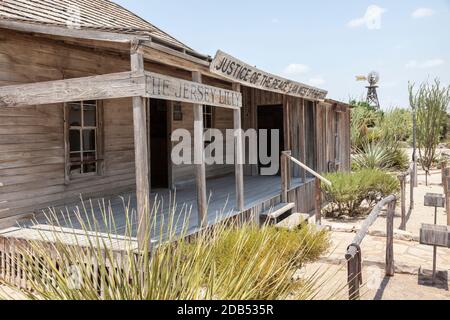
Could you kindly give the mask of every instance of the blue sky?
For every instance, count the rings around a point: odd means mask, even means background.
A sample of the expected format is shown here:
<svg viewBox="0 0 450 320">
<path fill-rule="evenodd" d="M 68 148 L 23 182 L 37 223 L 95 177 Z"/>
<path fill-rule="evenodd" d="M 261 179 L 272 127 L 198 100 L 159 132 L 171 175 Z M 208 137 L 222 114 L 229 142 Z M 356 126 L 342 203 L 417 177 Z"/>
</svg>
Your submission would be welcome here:
<svg viewBox="0 0 450 320">
<path fill-rule="evenodd" d="M 395 106 L 408 107 L 408 81 L 418 82 L 439 77 L 444 84 L 450 84 L 450 0 L 367 1 L 361 0 L 333 1 L 329 0 L 307 1 L 280 0 L 276 1 L 236 0 L 217 1 L 197 0 L 115 0 L 120 4 L 149 21 L 199 52 L 213 56 L 220 49 L 264 70 L 328 90 L 330 98 L 346 101 L 351 97 L 357 98 L 365 97 L 365 82 L 356 82 L 355 75 L 365 75 L 374 69 L 381 74 L 379 95 L 384 110 Z"/>
</svg>

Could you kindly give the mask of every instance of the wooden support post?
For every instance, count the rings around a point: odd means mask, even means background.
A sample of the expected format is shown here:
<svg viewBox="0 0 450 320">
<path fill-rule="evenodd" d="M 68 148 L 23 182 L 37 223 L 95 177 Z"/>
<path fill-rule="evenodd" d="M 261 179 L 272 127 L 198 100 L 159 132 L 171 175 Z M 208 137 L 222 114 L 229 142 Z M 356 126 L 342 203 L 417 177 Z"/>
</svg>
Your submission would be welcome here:
<svg viewBox="0 0 450 320">
<path fill-rule="evenodd" d="M 315 207 L 316 223 L 317 225 L 321 225 L 322 221 L 322 197 L 321 182 L 319 178 L 316 178 L 315 181 Z"/>
<path fill-rule="evenodd" d="M 386 276 L 390 277 L 394 276 L 395 272 L 394 257 L 394 219 L 395 213 L 396 201 L 393 201 L 388 204 L 387 217 L 387 230 L 386 259 Z"/>
<path fill-rule="evenodd" d="M 203 137 L 204 133 L 203 105 L 194 104 L 193 109 L 194 107 L 194 157 L 200 161 L 195 164 L 196 185 L 197 193 L 198 224 L 200 228 L 205 227 L 207 222 L 207 203 L 206 180 L 205 154 L 204 147 L 204 141 Z M 202 83 L 202 78 L 200 72 L 196 71 L 192 73 L 193 82 Z"/>
<path fill-rule="evenodd" d="M 148 153 L 147 134 L 146 111 L 146 99 L 142 97 L 133 97 L 133 113 L 134 135 L 135 157 L 136 183 L 137 212 L 138 228 L 138 234 L 137 234 L 139 250 L 150 250 L 150 212 L 151 208 L 150 203 L 150 191 L 149 176 Z M 132 48 L 131 57 L 131 67 L 132 71 L 144 71 L 144 61 L 143 56 L 139 51 L 138 44 Z"/>
<path fill-rule="evenodd" d="M 406 230 L 406 183 L 406 177 L 403 175 L 399 175 L 398 178 L 400 183 L 401 193 L 401 224 L 400 229 L 402 230 Z"/>
<path fill-rule="evenodd" d="M 289 191 L 290 187 L 290 177 L 288 176 L 289 172 L 288 168 L 290 163 L 290 161 L 289 157 L 291 156 L 291 152 L 289 151 L 283 151 L 281 155 L 281 159 L 280 163 L 281 167 L 281 183 L 282 201 L 283 203 L 287 203 L 289 201 L 288 196 Z"/>
<path fill-rule="evenodd" d="M 283 134 L 284 138 L 284 150 L 293 150 L 292 149 L 291 128 L 291 109 L 290 105 L 289 98 L 287 95 L 283 95 L 283 112 L 284 126 L 283 124 L 284 130 Z M 287 176 L 290 180 L 292 175 L 291 170 L 291 164 L 289 160 L 287 168 Z M 291 151 L 289 155 L 293 155 Z"/>
<path fill-rule="evenodd" d="M 237 108 L 234 112 L 234 119 L 235 141 L 235 168 L 236 190 L 236 208 L 239 212 L 243 212 L 245 208 L 244 189 L 244 165 L 243 142 L 243 137 L 241 117 L 241 110 Z M 233 83 L 233 91 L 240 91 L 241 88 L 239 83 Z"/>
</svg>

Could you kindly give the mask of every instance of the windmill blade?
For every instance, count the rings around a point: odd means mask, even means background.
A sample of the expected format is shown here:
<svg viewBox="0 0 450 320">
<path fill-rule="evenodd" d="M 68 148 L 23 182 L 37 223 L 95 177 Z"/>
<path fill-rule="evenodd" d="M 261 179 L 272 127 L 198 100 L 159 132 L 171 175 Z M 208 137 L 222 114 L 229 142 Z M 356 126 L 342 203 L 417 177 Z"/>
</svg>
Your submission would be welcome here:
<svg viewBox="0 0 450 320">
<path fill-rule="evenodd" d="M 366 81 L 367 79 L 367 77 L 365 76 L 356 76 L 356 81 Z"/>
</svg>

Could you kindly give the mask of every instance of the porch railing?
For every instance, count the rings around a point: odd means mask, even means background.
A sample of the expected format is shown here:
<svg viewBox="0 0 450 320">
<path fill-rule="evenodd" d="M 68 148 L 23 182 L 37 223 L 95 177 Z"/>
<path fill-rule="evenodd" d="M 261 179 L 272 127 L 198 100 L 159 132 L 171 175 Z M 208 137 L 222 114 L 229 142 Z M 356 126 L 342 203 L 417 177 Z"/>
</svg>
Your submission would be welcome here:
<svg viewBox="0 0 450 320">
<path fill-rule="evenodd" d="M 292 151 L 283 151 L 281 157 L 281 178 L 282 202 L 288 202 L 288 197 L 289 191 L 291 187 L 292 181 L 290 162 L 294 163 L 315 177 L 315 198 L 316 222 L 319 226 L 321 224 L 322 194 L 322 188 L 321 184 L 324 183 L 330 186 L 332 185 L 331 181 L 330 181 L 294 157 L 292 157 Z"/>
<path fill-rule="evenodd" d="M 385 276 L 390 277 L 395 275 L 394 256 L 394 218 L 397 199 L 396 195 L 391 195 L 378 203 L 369 216 L 364 222 L 360 230 L 357 234 L 348 248 L 345 257 L 348 264 L 348 275 L 349 297 L 350 300 L 358 300 L 360 297 L 360 285 L 362 285 L 362 255 L 361 244 L 368 233 L 370 228 L 376 221 L 384 207 L 388 205 L 387 214 L 387 233 L 386 256 Z"/>
</svg>

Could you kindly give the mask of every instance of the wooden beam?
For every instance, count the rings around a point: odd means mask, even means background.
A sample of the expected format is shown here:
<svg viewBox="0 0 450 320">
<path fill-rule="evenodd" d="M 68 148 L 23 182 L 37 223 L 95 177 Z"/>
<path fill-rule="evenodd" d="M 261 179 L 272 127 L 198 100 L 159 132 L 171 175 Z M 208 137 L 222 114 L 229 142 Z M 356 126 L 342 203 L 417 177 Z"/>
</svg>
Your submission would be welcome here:
<svg viewBox="0 0 450 320">
<path fill-rule="evenodd" d="M 199 159 L 199 162 L 195 164 L 196 183 L 197 193 L 198 223 L 200 228 L 205 227 L 207 220 L 207 211 L 206 178 L 205 156 L 204 149 L 204 143 L 203 136 L 204 132 L 203 113 L 203 105 L 195 104 L 193 105 L 194 111 L 194 155 L 196 159 Z M 194 82 L 202 83 L 202 80 L 200 72 L 193 72 L 192 77 Z"/>
<path fill-rule="evenodd" d="M 0 87 L 0 107 L 15 107 L 48 104 L 52 104 L 84 100 L 99 100 L 130 97 L 135 96 L 145 96 L 145 77 L 143 72 L 122 72 L 117 73 L 63 80 L 52 81 L 28 84 Z"/>
<path fill-rule="evenodd" d="M 241 111 L 242 110 L 238 109 L 234 111 L 234 119 L 235 141 L 235 166 L 236 188 L 236 209 L 240 211 L 240 212 L 244 211 L 245 206 L 244 191 L 244 165 L 243 142 L 243 137 L 241 115 Z M 233 86 L 233 90 L 240 92 L 241 88 L 240 84 L 234 82 Z"/>
<path fill-rule="evenodd" d="M 145 36 L 125 34 L 86 29 L 80 29 L 45 25 L 34 23 L 30 23 L 0 19 L 0 28 L 9 29 L 24 32 L 35 33 L 66 37 L 82 39 L 125 43 L 130 42 L 134 39 L 147 40 L 151 37 Z"/>
<path fill-rule="evenodd" d="M 146 99 L 142 97 L 133 97 L 133 112 L 134 134 L 135 156 L 136 182 L 137 213 L 138 227 L 138 241 L 140 250 L 150 250 L 150 213 L 151 209 L 150 198 L 149 168 L 147 130 L 146 105 Z M 144 62 L 142 54 L 137 51 L 132 51 L 131 56 L 131 70 L 144 73 Z"/>
</svg>

